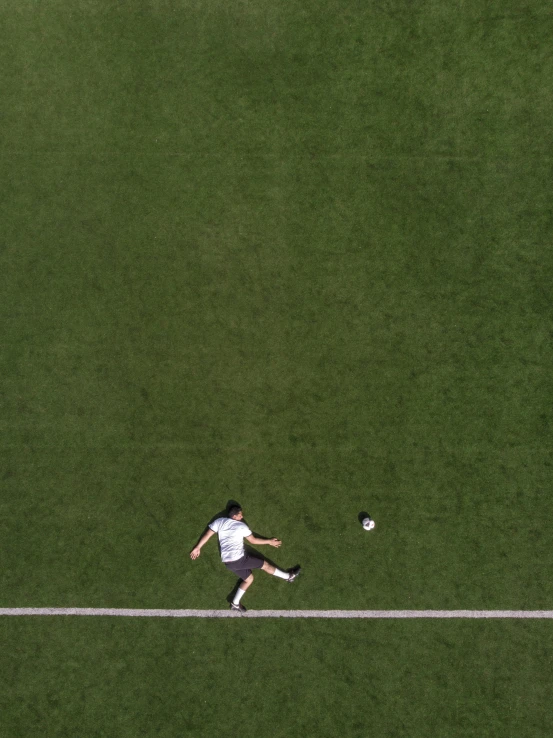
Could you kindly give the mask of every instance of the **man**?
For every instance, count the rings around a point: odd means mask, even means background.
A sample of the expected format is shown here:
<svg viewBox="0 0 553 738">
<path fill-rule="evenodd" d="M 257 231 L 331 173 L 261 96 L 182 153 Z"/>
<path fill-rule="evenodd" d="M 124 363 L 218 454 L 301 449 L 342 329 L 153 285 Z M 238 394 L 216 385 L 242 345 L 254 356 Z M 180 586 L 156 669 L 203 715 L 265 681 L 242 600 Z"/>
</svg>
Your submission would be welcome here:
<svg viewBox="0 0 553 738">
<path fill-rule="evenodd" d="M 242 580 L 231 603 L 230 609 L 243 612 L 247 610 L 240 601 L 254 579 L 252 569 L 260 568 L 269 574 L 274 575 L 291 583 L 295 580 L 300 572 L 299 566 L 287 572 L 281 570 L 270 564 L 260 556 L 245 554 L 244 539 L 254 545 L 269 545 L 276 548 L 280 547 L 281 541 L 275 538 L 267 539 L 255 537 L 243 519 L 242 509 L 236 505 L 229 508 L 227 513 L 228 517 L 221 517 L 209 524 L 209 529 L 202 537 L 190 554 L 191 559 L 196 560 L 200 555 L 200 551 L 203 546 L 213 535 L 218 534 L 222 561 L 229 570 L 233 572 Z"/>
</svg>

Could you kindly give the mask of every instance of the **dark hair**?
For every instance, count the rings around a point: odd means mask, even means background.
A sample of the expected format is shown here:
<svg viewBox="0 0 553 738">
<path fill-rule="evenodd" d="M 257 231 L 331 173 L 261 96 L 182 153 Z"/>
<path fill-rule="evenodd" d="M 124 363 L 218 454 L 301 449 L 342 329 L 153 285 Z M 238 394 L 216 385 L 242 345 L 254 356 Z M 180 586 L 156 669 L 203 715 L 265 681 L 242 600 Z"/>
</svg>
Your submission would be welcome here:
<svg viewBox="0 0 553 738">
<path fill-rule="evenodd" d="M 232 506 L 228 508 L 227 513 L 228 517 L 231 518 L 241 512 L 242 508 L 238 505 L 232 505 Z"/>
</svg>

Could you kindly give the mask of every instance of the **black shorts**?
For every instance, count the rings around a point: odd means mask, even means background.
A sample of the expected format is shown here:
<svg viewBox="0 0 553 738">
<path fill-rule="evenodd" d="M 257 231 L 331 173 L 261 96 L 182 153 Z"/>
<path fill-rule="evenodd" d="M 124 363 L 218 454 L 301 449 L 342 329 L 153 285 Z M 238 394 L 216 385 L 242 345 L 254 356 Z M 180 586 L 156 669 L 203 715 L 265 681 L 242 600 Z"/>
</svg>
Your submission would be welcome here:
<svg viewBox="0 0 553 738">
<path fill-rule="evenodd" d="M 236 574 L 240 578 L 243 580 L 247 579 L 251 574 L 253 569 L 257 569 L 262 567 L 264 563 L 264 559 L 253 555 L 246 555 L 237 560 L 229 562 L 223 562 L 227 568 Z"/>
</svg>

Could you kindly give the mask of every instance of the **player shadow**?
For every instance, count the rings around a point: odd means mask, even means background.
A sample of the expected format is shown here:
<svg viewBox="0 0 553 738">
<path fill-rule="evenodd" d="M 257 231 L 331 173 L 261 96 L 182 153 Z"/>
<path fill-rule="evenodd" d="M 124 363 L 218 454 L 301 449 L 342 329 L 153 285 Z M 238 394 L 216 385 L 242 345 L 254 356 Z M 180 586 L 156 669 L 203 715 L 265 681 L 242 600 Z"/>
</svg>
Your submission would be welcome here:
<svg viewBox="0 0 553 738">
<path fill-rule="evenodd" d="M 220 511 L 214 515 L 212 517 L 198 538 L 194 547 L 195 548 L 198 544 L 201 539 L 209 529 L 209 525 L 219 518 L 224 517 L 228 517 L 228 512 L 231 507 L 236 506 L 241 507 L 240 503 L 233 499 L 229 499 L 224 510 Z M 217 542 L 218 548 L 220 554 L 220 545 L 218 539 Z"/>
<path fill-rule="evenodd" d="M 225 509 L 215 514 L 209 521 L 208 525 L 212 523 L 219 518 L 224 517 L 228 517 L 228 512 L 231 507 L 235 506 L 242 507 L 238 501 L 232 499 L 228 499 Z"/>
<path fill-rule="evenodd" d="M 229 499 L 224 510 L 222 510 L 213 515 L 208 524 L 197 539 L 196 546 L 197 546 L 202 537 L 209 529 L 209 525 L 219 518 L 224 517 L 228 517 L 228 512 L 231 507 L 236 506 L 241 507 L 240 503 L 233 499 Z M 275 562 L 266 556 L 257 549 L 251 546 L 245 542 L 245 553 L 248 555 L 254 555 L 263 559 L 276 568 L 282 568 Z M 241 579 L 238 579 L 226 599 L 229 603 L 233 600 L 237 590 L 242 581 Z M 268 537 L 252 531 L 253 535 L 258 538 L 268 540 Z M 298 567 L 298 565 L 282 570 L 289 571 Z M 217 543 L 220 555 L 220 544 L 217 536 Z M 242 521 L 247 524 L 246 518 Z"/>
</svg>

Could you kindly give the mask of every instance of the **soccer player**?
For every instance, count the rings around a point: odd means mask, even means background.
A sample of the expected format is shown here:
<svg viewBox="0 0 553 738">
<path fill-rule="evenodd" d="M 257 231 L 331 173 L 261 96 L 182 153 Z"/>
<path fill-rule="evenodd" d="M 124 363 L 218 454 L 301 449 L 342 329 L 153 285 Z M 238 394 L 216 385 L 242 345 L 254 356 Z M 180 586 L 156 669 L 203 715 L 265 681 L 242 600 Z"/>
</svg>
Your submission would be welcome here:
<svg viewBox="0 0 553 738">
<path fill-rule="evenodd" d="M 267 539 L 255 537 L 243 519 L 243 513 L 241 507 L 234 505 L 227 510 L 227 517 L 221 517 L 209 524 L 209 528 L 189 555 L 194 560 L 200 556 L 200 551 L 203 546 L 214 534 L 218 534 L 222 561 L 229 570 L 233 572 L 242 580 L 230 605 L 231 610 L 245 612 L 246 608 L 240 601 L 254 579 L 252 569 L 261 569 L 269 574 L 276 576 L 290 583 L 294 582 L 300 572 L 299 566 L 287 572 L 281 570 L 270 564 L 260 556 L 245 554 L 244 539 L 253 545 L 262 545 L 266 544 L 276 548 L 280 547 L 281 541 L 275 538 Z"/>
</svg>

